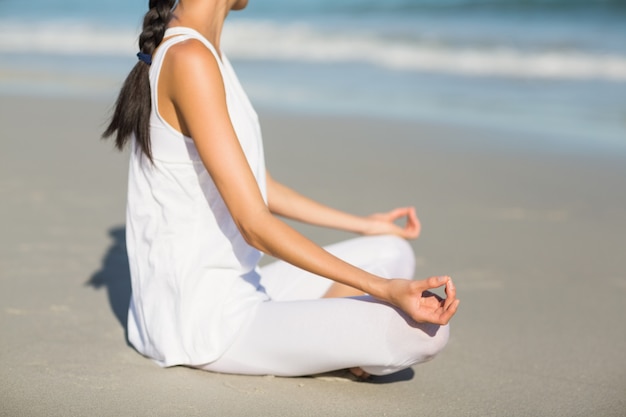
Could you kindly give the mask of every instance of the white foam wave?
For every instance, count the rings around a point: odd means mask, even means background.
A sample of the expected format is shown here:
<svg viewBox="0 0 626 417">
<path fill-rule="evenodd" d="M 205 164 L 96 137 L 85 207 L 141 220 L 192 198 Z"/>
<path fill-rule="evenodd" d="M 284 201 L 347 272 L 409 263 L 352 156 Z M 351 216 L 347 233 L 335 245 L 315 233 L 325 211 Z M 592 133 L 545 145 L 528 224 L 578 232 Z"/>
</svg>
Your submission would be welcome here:
<svg viewBox="0 0 626 417">
<path fill-rule="evenodd" d="M 323 62 L 329 63 L 346 62 L 364 62 L 397 70 L 455 74 L 469 76 L 492 76 L 512 78 L 559 79 L 597 79 L 622 82 L 626 82 L 626 56 L 618 54 L 604 54 L 565 50 L 531 51 L 518 50 L 511 47 L 488 48 L 479 46 L 462 48 L 416 41 L 391 41 L 377 34 L 327 32 L 304 25 L 280 25 L 275 23 L 252 21 L 233 21 L 227 26 L 223 44 L 231 58 Z M 133 30 L 116 30 L 94 27 L 87 24 L 54 24 L 40 25 L 34 28 L 3 21 L 0 25 L 0 52 L 16 52 L 56 54 L 131 55 L 136 51 L 137 32 Z"/>
<path fill-rule="evenodd" d="M 85 22 L 55 22 L 32 25 L 28 25 L 10 21 L 8 22 L 0 22 L 0 53 L 35 53 L 85 55 L 111 55 L 130 54 L 137 49 L 137 32 L 131 29 L 115 29 L 98 27 Z"/>
<path fill-rule="evenodd" d="M 394 69 L 424 72 L 439 72 L 478 76 L 496 76 L 517 78 L 580 79 L 600 79 L 626 82 L 626 56 L 568 51 L 547 51 L 525 52 L 508 47 L 490 48 L 458 48 L 421 42 L 390 41 L 377 35 L 323 33 L 310 27 L 297 25 L 281 26 L 265 23 L 236 23 L 228 27 L 228 50 L 230 55 L 244 58 L 298 60 L 326 62 L 365 62 Z"/>
</svg>

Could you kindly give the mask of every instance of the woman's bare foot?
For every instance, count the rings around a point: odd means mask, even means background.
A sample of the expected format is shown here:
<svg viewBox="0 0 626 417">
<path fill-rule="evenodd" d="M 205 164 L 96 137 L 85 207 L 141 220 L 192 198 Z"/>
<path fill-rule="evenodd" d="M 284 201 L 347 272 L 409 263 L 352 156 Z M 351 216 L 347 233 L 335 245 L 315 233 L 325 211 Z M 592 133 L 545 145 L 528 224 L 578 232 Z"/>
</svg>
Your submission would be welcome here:
<svg viewBox="0 0 626 417">
<path fill-rule="evenodd" d="M 349 372 L 353 375 L 355 376 L 358 381 L 365 381 L 367 380 L 372 376 L 360 368 L 358 367 L 354 367 L 356 368 L 349 368 Z"/>
</svg>

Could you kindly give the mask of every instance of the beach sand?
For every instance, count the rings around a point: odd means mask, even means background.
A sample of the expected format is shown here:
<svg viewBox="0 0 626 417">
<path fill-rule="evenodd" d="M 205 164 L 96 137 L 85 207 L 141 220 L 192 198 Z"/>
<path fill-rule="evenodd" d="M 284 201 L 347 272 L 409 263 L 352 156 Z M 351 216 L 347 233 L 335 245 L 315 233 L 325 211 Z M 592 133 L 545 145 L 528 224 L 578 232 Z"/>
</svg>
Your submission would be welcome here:
<svg viewBox="0 0 626 417">
<path fill-rule="evenodd" d="M 130 289 L 123 235 L 124 227 L 127 155 L 115 152 L 111 143 L 98 141 L 111 102 L 77 99 L 0 98 L 0 415 L 7 416 L 591 416 L 626 416 L 626 267 L 626 155 L 542 150 L 522 144 L 542 141 L 542 137 L 519 137 L 515 133 L 359 118 L 301 115 L 267 111 L 261 113 L 269 169 L 276 178 L 310 196 L 342 209 L 362 214 L 415 204 L 423 224 L 422 237 L 413 243 L 418 259 L 417 278 L 446 273 L 454 277 L 462 304 L 451 324 L 451 339 L 445 351 L 433 361 L 372 383 L 358 383 L 339 378 L 288 378 L 221 375 L 178 367 L 164 370 L 138 354 L 125 342 L 124 325 Z M 351 235 L 310 227 L 298 228 L 322 245 Z"/>
</svg>

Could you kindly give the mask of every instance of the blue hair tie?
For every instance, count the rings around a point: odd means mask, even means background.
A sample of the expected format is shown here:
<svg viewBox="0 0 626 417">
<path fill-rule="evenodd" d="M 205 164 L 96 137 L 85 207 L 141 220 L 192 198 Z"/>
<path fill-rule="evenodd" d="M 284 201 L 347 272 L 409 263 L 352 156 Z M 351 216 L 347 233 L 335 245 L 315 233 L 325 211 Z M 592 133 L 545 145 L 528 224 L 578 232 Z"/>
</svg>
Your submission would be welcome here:
<svg viewBox="0 0 626 417">
<path fill-rule="evenodd" d="M 138 52 L 137 55 L 138 59 L 143 62 L 147 64 L 147 65 L 151 65 L 152 61 L 152 55 L 140 52 Z"/>
</svg>

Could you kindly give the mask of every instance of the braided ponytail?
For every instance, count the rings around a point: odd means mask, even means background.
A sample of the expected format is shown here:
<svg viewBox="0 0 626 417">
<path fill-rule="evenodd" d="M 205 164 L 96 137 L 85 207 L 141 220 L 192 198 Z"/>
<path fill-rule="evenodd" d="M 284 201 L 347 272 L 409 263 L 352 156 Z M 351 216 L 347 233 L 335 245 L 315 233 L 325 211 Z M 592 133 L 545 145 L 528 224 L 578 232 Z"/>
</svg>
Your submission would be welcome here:
<svg viewBox="0 0 626 417">
<path fill-rule="evenodd" d="M 125 80 L 116 102 L 112 118 L 102 137 L 107 138 L 115 134 L 115 145 L 119 150 L 123 149 L 131 135 L 134 134 L 142 152 L 152 161 L 149 127 L 151 108 L 151 96 L 149 78 L 149 61 L 143 60 L 146 56 L 150 57 L 163 39 L 166 27 L 172 15 L 171 11 L 177 0 L 149 0 L 149 10 L 144 17 L 142 32 L 139 37 L 140 58 Z"/>
</svg>

